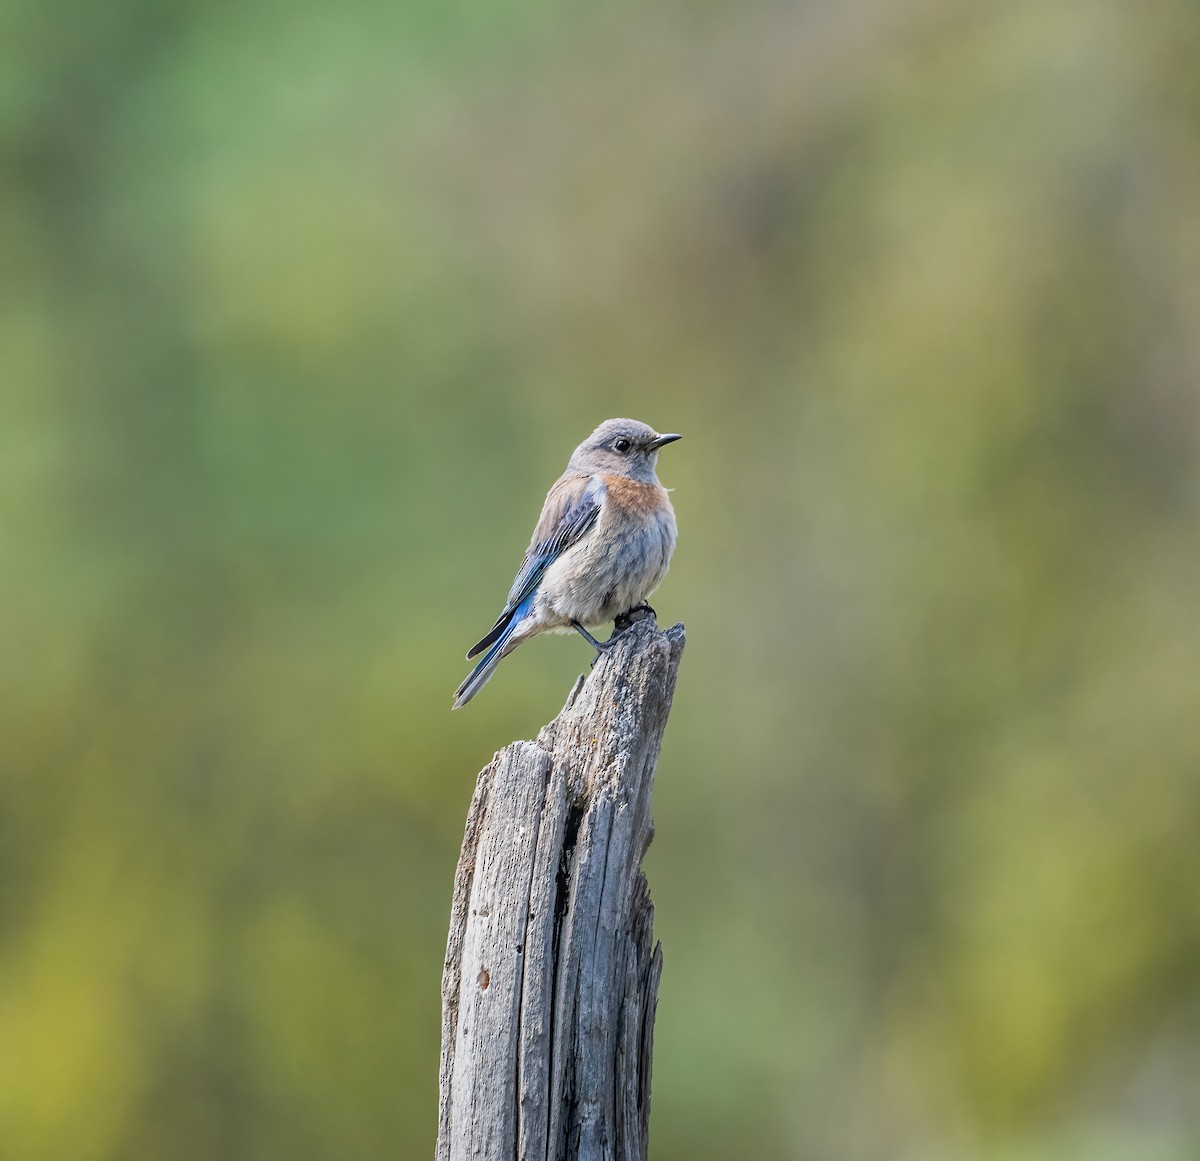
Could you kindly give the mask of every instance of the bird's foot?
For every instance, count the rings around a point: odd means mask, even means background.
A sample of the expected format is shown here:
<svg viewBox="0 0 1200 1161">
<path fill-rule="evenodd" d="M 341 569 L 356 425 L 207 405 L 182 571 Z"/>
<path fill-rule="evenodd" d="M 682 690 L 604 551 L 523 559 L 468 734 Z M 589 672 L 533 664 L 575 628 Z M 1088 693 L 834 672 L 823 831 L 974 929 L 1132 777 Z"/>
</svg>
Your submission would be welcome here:
<svg viewBox="0 0 1200 1161">
<path fill-rule="evenodd" d="M 639 621 L 649 618 L 656 620 L 656 612 L 645 600 L 619 615 L 614 619 L 614 636 L 626 630 Z"/>
</svg>

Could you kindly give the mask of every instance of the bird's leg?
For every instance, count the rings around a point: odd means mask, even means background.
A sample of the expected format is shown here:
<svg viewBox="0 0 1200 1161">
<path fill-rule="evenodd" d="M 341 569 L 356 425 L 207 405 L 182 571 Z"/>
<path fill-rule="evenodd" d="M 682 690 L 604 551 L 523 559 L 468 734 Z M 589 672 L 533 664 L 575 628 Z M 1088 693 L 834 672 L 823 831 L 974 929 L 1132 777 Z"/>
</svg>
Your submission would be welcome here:
<svg viewBox="0 0 1200 1161">
<path fill-rule="evenodd" d="M 600 658 L 614 642 L 612 636 L 608 641 L 600 642 L 595 638 L 577 621 L 572 620 L 571 625 L 585 640 L 595 648 L 597 652 L 590 662 L 589 668 L 593 667 Z"/>
<path fill-rule="evenodd" d="M 597 640 L 577 621 L 572 621 L 571 626 L 598 651 L 590 664 L 594 666 L 601 656 L 616 643 L 618 638 L 634 624 L 648 616 L 656 620 L 656 612 L 647 602 L 643 601 L 614 618 L 614 629 L 609 639 L 603 642 Z"/>
<path fill-rule="evenodd" d="M 577 621 L 572 620 L 571 624 L 574 629 L 591 645 L 597 650 L 597 657 L 593 659 L 593 663 L 610 647 L 613 642 L 611 638 L 605 642 L 600 642 L 595 638 Z"/>
</svg>

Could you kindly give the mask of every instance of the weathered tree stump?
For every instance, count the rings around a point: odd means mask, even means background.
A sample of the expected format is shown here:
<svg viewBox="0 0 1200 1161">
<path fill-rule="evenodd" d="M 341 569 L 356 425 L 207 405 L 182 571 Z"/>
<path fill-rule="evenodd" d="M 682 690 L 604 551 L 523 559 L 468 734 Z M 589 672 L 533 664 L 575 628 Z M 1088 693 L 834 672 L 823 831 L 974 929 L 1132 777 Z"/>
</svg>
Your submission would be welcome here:
<svg viewBox="0 0 1200 1161">
<path fill-rule="evenodd" d="M 444 978 L 437 1161 L 645 1161 L 647 1146 L 653 1026 L 661 967 L 661 947 L 652 941 L 653 907 L 640 863 L 653 835 L 651 800 L 654 772 L 685 639 L 682 624 L 660 633 L 647 611 L 573 688 L 560 715 L 541 730 L 536 741 L 511 743 L 479 774 L 456 873 Z"/>
</svg>

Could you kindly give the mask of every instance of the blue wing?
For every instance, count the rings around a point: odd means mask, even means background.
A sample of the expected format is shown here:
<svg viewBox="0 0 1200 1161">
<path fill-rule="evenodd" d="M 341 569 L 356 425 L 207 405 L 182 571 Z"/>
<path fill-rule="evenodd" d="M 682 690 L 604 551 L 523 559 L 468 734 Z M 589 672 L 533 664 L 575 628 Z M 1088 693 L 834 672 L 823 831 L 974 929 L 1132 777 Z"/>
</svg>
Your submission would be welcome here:
<svg viewBox="0 0 1200 1161">
<path fill-rule="evenodd" d="M 516 612 L 536 590 L 549 566 L 590 531 L 598 518 L 606 487 L 597 476 L 566 476 L 557 481 L 548 494 L 530 546 L 527 550 L 509 594 L 506 605 L 492 629 L 466 654 L 469 660 L 495 642 L 508 628 Z"/>
</svg>

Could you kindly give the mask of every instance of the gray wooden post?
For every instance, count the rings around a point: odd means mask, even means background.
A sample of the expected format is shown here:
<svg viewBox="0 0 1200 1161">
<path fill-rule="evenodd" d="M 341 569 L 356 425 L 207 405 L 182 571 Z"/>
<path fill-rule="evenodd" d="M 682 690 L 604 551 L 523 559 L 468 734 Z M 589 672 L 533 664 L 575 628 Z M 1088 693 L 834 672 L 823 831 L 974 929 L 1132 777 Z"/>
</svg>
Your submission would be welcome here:
<svg viewBox="0 0 1200 1161">
<path fill-rule="evenodd" d="M 560 715 L 541 730 L 536 741 L 511 743 L 480 773 L 470 807 L 456 875 L 444 974 L 437 1161 L 645 1161 L 647 1146 L 653 1025 L 661 967 L 661 948 L 652 939 L 653 908 L 640 864 L 653 835 L 651 800 L 654 771 L 685 639 L 682 624 L 660 633 L 647 611 L 573 688 Z"/>
</svg>

